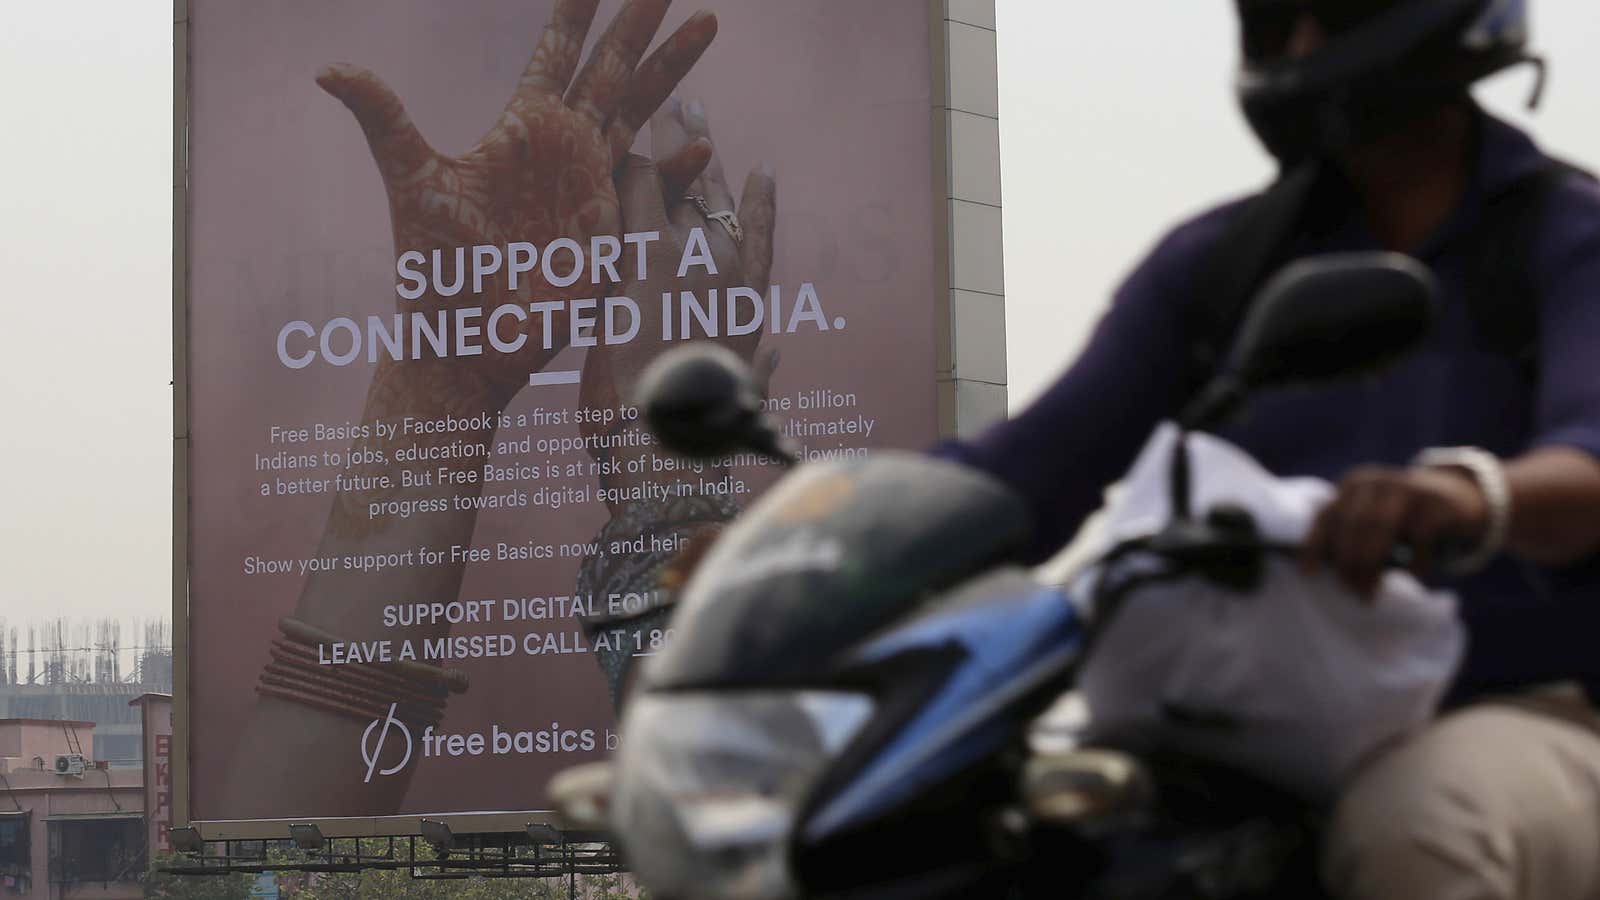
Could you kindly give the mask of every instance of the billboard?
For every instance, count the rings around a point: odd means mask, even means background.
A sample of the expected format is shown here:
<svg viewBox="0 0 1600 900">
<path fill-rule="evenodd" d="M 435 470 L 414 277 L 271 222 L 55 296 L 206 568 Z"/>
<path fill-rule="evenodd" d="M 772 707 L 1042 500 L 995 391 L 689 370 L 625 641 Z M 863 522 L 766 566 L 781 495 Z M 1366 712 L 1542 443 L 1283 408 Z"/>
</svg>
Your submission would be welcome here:
<svg viewBox="0 0 1600 900">
<path fill-rule="evenodd" d="M 187 42 L 186 243 L 179 342 L 186 355 L 181 415 L 187 621 L 179 709 L 183 814 L 199 822 L 476 814 L 543 809 L 546 779 L 565 767 L 602 758 L 616 745 L 614 706 L 631 666 L 672 638 L 659 605 L 678 554 L 725 523 L 777 477 L 777 469 L 745 455 L 691 466 L 654 445 L 629 400 L 639 371 L 664 348 L 714 340 L 746 358 L 767 386 L 769 406 L 809 459 L 863 456 L 877 448 L 926 445 L 939 433 L 936 338 L 946 289 L 943 178 L 929 0 L 724 0 L 701 12 L 654 0 L 410 0 L 256 3 L 191 0 L 179 38 Z"/>
</svg>

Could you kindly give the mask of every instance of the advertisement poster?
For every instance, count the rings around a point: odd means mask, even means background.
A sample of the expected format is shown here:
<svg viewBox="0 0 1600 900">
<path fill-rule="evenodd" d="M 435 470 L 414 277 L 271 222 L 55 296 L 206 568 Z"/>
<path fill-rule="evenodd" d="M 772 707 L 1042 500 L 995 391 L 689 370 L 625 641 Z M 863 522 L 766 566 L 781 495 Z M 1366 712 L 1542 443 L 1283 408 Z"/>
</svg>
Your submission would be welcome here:
<svg viewBox="0 0 1600 900">
<path fill-rule="evenodd" d="M 703 9 L 655 0 L 348 0 L 344 2 L 192 0 L 189 39 L 188 329 L 190 404 L 190 811 L 196 820 L 294 820 L 546 809 L 544 784 L 562 768 L 603 758 L 616 742 L 614 707 L 628 668 L 672 639 L 659 609 L 664 570 L 685 547 L 717 530 L 778 476 L 776 468 L 745 455 L 691 466 L 653 444 L 630 401 L 639 372 L 659 353 L 688 341 L 716 341 L 746 359 L 766 387 L 771 409 L 809 460 L 927 445 L 937 434 L 934 349 L 937 275 L 927 0 L 702 0 Z"/>
</svg>

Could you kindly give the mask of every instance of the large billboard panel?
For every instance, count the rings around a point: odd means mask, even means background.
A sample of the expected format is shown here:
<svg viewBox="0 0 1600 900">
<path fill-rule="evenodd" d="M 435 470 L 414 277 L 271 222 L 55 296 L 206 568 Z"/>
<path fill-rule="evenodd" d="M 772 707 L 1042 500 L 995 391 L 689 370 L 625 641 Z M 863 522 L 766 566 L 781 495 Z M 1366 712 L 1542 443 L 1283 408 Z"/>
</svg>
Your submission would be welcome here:
<svg viewBox="0 0 1600 900">
<path fill-rule="evenodd" d="M 749 503 L 778 473 L 748 456 L 689 466 L 652 444 L 629 400 L 642 366 L 668 347 L 714 339 L 752 363 L 786 429 L 812 460 L 928 443 L 937 435 L 935 336 L 940 248 L 928 0 L 722 0 L 699 12 L 657 0 L 350 0 L 341 3 L 190 0 L 188 25 L 187 414 L 188 573 L 186 814 L 198 821 L 297 820 L 539 810 L 549 775 L 603 757 L 616 741 L 613 706 L 630 666 L 671 638 L 657 604 L 671 560 Z"/>
</svg>

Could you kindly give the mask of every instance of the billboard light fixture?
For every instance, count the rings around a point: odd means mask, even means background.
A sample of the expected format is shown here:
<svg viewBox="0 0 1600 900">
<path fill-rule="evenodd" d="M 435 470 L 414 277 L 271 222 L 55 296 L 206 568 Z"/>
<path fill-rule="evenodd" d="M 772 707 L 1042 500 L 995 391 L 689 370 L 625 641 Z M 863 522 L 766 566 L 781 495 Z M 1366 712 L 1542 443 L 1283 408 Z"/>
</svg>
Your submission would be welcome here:
<svg viewBox="0 0 1600 900">
<path fill-rule="evenodd" d="M 306 851 L 315 851 L 323 849 L 326 843 L 325 839 L 317 825 L 313 824 L 289 824 L 290 836 L 296 848 Z"/>
<path fill-rule="evenodd" d="M 172 847 L 179 852 L 186 853 L 197 853 L 203 851 L 205 842 L 199 833 L 197 828 L 190 826 L 180 826 L 168 828 L 168 836 Z"/>
<path fill-rule="evenodd" d="M 526 827 L 526 832 L 534 845 L 561 845 L 565 843 L 565 839 L 561 831 L 548 824 L 540 823 L 529 823 Z"/>
<path fill-rule="evenodd" d="M 448 851 L 454 843 L 454 836 L 449 826 L 442 821 L 423 819 L 420 822 L 420 830 L 425 841 L 440 851 Z"/>
</svg>

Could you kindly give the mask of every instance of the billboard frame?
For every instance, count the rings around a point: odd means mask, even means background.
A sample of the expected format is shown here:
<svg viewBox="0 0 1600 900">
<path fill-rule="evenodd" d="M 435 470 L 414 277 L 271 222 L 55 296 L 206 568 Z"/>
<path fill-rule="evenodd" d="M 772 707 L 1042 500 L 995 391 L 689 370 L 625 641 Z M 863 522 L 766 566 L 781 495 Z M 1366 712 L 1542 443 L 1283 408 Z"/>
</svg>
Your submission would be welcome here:
<svg viewBox="0 0 1600 900">
<path fill-rule="evenodd" d="M 995 0 L 926 0 L 932 97 L 929 122 L 932 152 L 934 219 L 930 224 L 936 270 L 934 303 L 935 365 L 934 378 L 940 436 L 971 436 L 1007 415 L 1007 394 L 998 82 Z M 173 0 L 173 176 L 172 239 L 173 453 L 172 563 L 173 690 L 172 827 L 194 827 L 205 842 L 287 839 L 290 820 L 192 820 L 190 813 L 191 722 L 189 648 L 190 499 L 189 494 L 188 142 L 190 115 L 190 0 Z M 457 834 L 521 833 L 534 820 L 563 827 L 555 813 L 534 810 L 523 812 L 476 812 L 293 820 L 295 824 L 315 824 L 327 838 L 406 837 L 421 835 L 421 820 L 443 821 Z"/>
<path fill-rule="evenodd" d="M 189 628 L 188 605 L 189 540 L 188 454 L 190 442 L 188 412 L 188 192 L 189 50 L 188 46 L 189 0 L 173 0 L 173 204 L 172 208 L 173 406 L 172 605 L 173 684 L 172 827 L 189 826 Z"/>
</svg>

